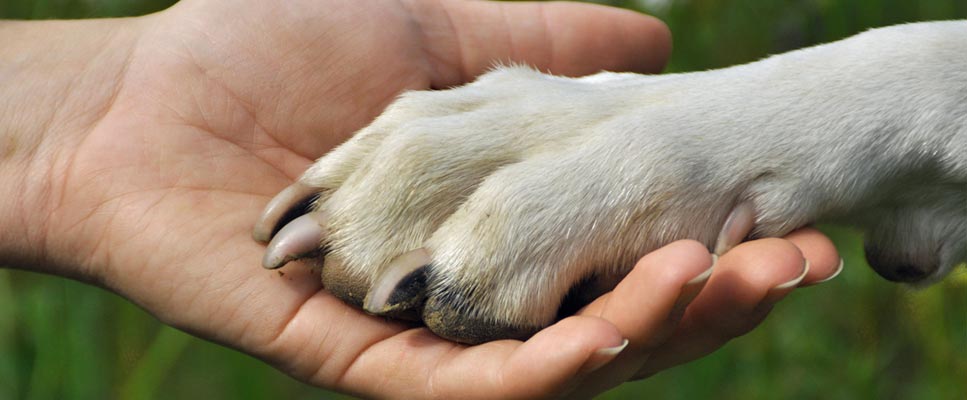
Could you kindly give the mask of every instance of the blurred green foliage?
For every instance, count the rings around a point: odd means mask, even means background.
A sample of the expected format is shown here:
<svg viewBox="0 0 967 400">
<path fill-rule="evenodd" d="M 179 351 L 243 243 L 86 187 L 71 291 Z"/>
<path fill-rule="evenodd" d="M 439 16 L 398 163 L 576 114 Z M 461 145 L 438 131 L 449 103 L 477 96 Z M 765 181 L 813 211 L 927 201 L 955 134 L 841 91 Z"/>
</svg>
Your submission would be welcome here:
<svg viewBox="0 0 967 400">
<path fill-rule="evenodd" d="M 962 268 L 944 283 L 919 292 L 882 281 L 865 266 L 859 236 L 847 229 L 826 227 L 846 260 L 846 270 L 837 280 L 792 294 L 760 328 L 708 357 L 641 382 L 627 384 L 602 396 L 606 399 L 647 398 L 678 399 L 963 399 L 967 393 L 967 274 Z M 0 399 L 130 399 L 205 398 L 209 399 L 334 398 L 344 397 L 303 385 L 251 358 L 166 327 L 130 303 L 110 293 L 72 281 L 19 271 L 0 270 Z M 675 51 L 668 70 L 681 71 L 715 68 L 748 61 L 806 45 L 838 39 L 875 26 L 922 20 L 967 18 L 967 2 L 960 0 L 911 1 L 907 0 L 616 0 L 599 2 L 646 11 L 667 21 L 675 36 Z M 138 15 L 166 8 L 172 0 L 0 0 L 0 18 L 39 19 Z"/>
<path fill-rule="evenodd" d="M 172 0 L 4 0 L 0 5 L 0 18 L 9 19 L 43 19 L 76 18 L 118 17 L 140 15 L 164 9 L 176 2 Z"/>
</svg>

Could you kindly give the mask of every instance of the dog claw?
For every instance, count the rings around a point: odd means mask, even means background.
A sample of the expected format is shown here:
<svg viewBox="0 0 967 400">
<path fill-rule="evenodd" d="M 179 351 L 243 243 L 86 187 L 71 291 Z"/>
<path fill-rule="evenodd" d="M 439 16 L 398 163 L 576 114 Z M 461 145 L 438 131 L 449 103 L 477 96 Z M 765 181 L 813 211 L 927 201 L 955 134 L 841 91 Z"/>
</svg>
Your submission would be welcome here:
<svg viewBox="0 0 967 400">
<path fill-rule="evenodd" d="M 754 208 L 750 202 L 742 202 L 735 207 L 729 215 L 718 237 L 715 248 L 714 254 L 721 255 L 742 242 L 747 237 L 754 227 L 755 221 L 755 212 Z"/>
<path fill-rule="evenodd" d="M 425 293 L 427 285 L 427 274 L 431 259 L 429 254 L 423 247 L 400 255 L 394 259 L 378 277 L 365 298 L 363 306 L 364 310 L 370 313 L 384 316 L 418 318 L 419 307 L 425 299 Z"/>
<path fill-rule="evenodd" d="M 266 206 L 260 216 L 253 230 L 253 238 L 257 241 L 263 243 L 269 242 L 273 235 L 280 228 L 279 224 L 283 222 L 287 214 L 296 209 L 299 204 L 305 202 L 310 201 L 319 190 L 297 182 L 287 187 L 273 198 Z"/>
<path fill-rule="evenodd" d="M 325 232 L 323 227 L 325 220 L 321 212 L 312 212 L 294 219 L 283 227 L 274 237 L 268 245 L 262 262 L 263 268 L 274 269 L 281 267 L 290 261 L 315 255 L 319 250 Z"/>
</svg>

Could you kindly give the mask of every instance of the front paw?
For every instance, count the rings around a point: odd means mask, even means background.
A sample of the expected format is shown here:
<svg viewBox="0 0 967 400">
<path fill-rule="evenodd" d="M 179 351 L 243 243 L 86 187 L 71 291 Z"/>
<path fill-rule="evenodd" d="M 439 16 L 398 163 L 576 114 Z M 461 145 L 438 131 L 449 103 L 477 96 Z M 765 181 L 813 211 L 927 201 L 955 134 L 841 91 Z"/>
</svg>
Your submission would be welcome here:
<svg viewBox="0 0 967 400">
<path fill-rule="evenodd" d="M 471 343 L 500 338 L 524 338 L 571 308 L 565 299 L 587 298 L 617 282 L 643 254 L 677 239 L 695 239 L 720 253 L 747 237 L 779 236 L 822 218 L 865 227 L 875 268 L 890 280 L 934 283 L 967 257 L 966 166 L 962 100 L 964 76 L 955 60 L 963 57 L 955 38 L 965 30 L 963 22 L 907 25 L 872 31 L 832 44 L 806 49 L 723 70 L 653 77 L 624 74 L 603 74 L 577 79 L 547 76 L 525 68 L 501 68 L 466 86 L 449 91 L 406 93 L 370 126 L 317 162 L 297 182 L 271 202 L 255 231 L 256 240 L 271 241 L 264 260 L 267 267 L 279 267 L 290 259 L 324 255 L 323 282 L 329 292 L 374 314 L 421 320 L 443 337 Z M 906 38 L 932 46 L 895 46 Z"/>
<path fill-rule="evenodd" d="M 324 255 L 322 278 L 326 289 L 349 303 L 378 315 L 420 320 L 440 336 L 469 344 L 504 338 L 524 339 L 612 286 L 646 253 L 676 239 L 692 238 L 723 251 L 746 237 L 753 226 L 754 210 L 734 184 L 712 186 L 691 176 L 707 176 L 715 170 L 702 164 L 704 155 L 680 151 L 682 144 L 659 133 L 645 135 L 641 132 L 643 120 L 615 93 L 635 78 L 621 75 L 621 85 L 610 85 L 608 79 L 569 79 L 543 75 L 523 67 L 494 71 L 471 85 L 447 91 L 407 93 L 370 126 L 314 164 L 299 181 L 272 201 L 254 236 L 261 241 L 271 240 L 264 264 L 272 269 L 296 258 Z"/>
</svg>

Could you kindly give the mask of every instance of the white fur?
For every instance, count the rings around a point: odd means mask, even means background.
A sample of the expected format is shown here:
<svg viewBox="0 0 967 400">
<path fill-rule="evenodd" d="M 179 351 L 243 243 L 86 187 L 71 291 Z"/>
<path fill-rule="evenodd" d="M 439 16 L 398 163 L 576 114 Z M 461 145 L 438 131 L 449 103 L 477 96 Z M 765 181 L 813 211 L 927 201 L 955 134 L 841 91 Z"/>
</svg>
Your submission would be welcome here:
<svg viewBox="0 0 967 400">
<path fill-rule="evenodd" d="M 468 316 L 515 325 L 542 326 L 552 321 L 564 294 L 580 279 L 592 276 L 622 277 L 640 256 L 672 240 L 691 237 L 712 246 L 729 211 L 741 201 L 751 201 L 757 213 L 755 236 L 778 236 L 817 220 L 833 220 L 861 226 L 885 256 L 899 262 L 938 266 L 927 281 L 936 281 L 967 256 L 967 21 L 911 24 L 872 30 L 849 39 L 715 71 L 659 76 L 606 73 L 576 79 L 545 75 L 520 66 L 500 67 L 468 85 L 450 90 L 406 93 L 371 125 L 307 170 L 301 181 L 323 191 L 317 206 L 330 216 L 327 265 L 343 264 L 355 278 L 370 281 L 395 255 L 425 246 L 433 257 L 430 296 L 459 296 L 469 303 Z"/>
</svg>

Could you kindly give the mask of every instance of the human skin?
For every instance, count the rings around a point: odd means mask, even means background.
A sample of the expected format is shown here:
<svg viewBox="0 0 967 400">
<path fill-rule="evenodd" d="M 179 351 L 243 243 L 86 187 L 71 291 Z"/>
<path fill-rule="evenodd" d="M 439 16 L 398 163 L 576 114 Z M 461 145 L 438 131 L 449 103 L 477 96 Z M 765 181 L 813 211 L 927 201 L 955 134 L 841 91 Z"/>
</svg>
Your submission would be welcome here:
<svg viewBox="0 0 967 400">
<path fill-rule="evenodd" d="M 840 261 L 829 239 L 808 227 L 784 238 L 747 241 L 720 258 L 702 292 L 686 307 L 678 300 L 683 284 L 708 269 L 712 261 L 705 247 L 690 241 L 675 242 L 642 258 L 624 282 L 580 312 L 544 330 L 526 342 L 507 340 L 469 347 L 439 339 L 427 331 L 363 314 L 325 293 L 315 273 L 299 264 L 285 268 L 284 276 L 258 267 L 264 247 L 250 239 L 251 227 L 265 203 L 319 157 L 373 119 L 402 90 L 446 88 L 468 82 L 498 61 L 522 62 L 562 75 L 580 75 L 601 70 L 658 72 L 670 52 L 670 34 L 660 21 L 630 12 L 589 5 L 424 1 L 307 0 L 282 2 L 185 0 L 165 12 L 137 18 L 80 21 L 0 22 L 0 162 L 0 187 L 9 188 L 0 201 L 0 265 L 46 272 L 99 285 L 123 295 L 171 326 L 254 355 L 307 383 L 368 397 L 423 398 L 586 396 L 708 354 L 756 325 L 790 289 L 781 286 L 805 273 L 799 287 L 819 282 L 835 274 Z M 622 344 L 626 338 L 630 344 L 619 352 L 605 350 Z"/>
</svg>

